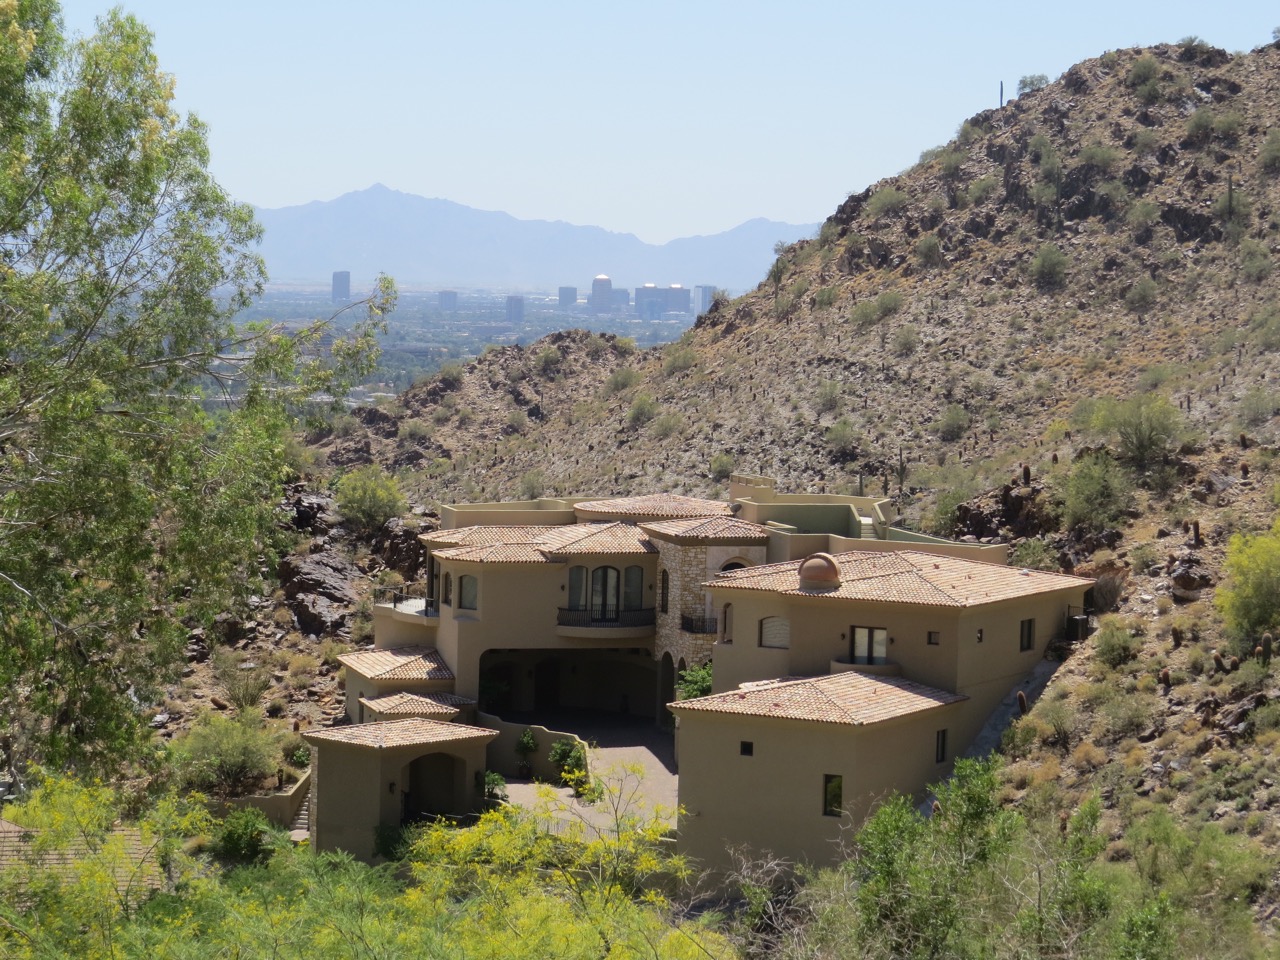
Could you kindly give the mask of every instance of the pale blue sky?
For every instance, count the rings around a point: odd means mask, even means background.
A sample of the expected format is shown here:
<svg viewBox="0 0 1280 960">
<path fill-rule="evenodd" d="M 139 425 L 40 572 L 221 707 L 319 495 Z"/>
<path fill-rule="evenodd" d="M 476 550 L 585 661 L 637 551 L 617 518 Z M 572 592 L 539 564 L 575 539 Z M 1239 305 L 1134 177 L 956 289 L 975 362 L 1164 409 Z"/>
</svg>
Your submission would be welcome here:
<svg viewBox="0 0 1280 960">
<path fill-rule="evenodd" d="M 911 165 L 922 150 L 950 139 L 962 119 L 997 103 L 1000 80 L 1010 95 L 1023 74 L 1058 75 L 1075 62 L 1110 49 L 1179 39 L 1191 33 L 1233 51 L 1269 42 L 1280 8 L 1261 2 L 894 3 L 619 0 L 596 2 L 327 0 L 127 0 L 122 5 L 152 27 L 162 66 L 177 76 L 179 107 L 196 112 L 211 128 L 212 170 L 236 198 L 269 208 L 331 198 L 375 183 L 528 218 L 558 219 L 636 234 L 648 242 L 721 231 L 757 215 L 792 222 L 821 221 L 850 192 Z M 108 5 L 97 0 L 63 0 L 67 27 L 84 32 Z"/>
</svg>

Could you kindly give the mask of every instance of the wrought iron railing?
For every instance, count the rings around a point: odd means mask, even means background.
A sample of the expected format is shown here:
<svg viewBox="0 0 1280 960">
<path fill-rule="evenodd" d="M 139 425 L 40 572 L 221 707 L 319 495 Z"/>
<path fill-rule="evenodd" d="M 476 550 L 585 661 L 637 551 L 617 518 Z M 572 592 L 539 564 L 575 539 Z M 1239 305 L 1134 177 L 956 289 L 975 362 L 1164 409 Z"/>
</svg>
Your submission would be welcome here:
<svg viewBox="0 0 1280 960">
<path fill-rule="evenodd" d="M 681 613 L 681 630 L 688 633 L 702 635 L 715 635 L 718 631 L 718 618 L 714 616 L 696 615 Z"/>
<path fill-rule="evenodd" d="M 655 624 L 655 612 L 654 608 L 635 610 L 621 610 L 611 607 L 595 607 L 597 608 L 579 610 L 558 608 L 557 623 L 561 626 L 611 629 L 632 628 L 651 626 Z"/>
<path fill-rule="evenodd" d="M 439 603 L 437 599 L 423 596 L 415 587 L 425 593 L 426 584 L 406 584 L 400 586 L 376 588 L 374 594 L 375 603 L 391 605 L 398 612 L 415 614 L 426 617 L 439 617 Z"/>
</svg>

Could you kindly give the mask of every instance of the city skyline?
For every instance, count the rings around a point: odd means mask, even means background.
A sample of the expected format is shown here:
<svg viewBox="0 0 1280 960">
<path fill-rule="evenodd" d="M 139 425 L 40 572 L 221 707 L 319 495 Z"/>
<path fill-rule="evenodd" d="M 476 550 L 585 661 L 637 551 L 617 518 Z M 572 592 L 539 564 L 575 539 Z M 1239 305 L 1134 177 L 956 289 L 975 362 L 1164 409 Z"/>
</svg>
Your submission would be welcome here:
<svg viewBox="0 0 1280 960">
<path fill-rule="evenodd" d="M 556 220 L 634 234 L 648 243 L 716 233 L 758 216 L 793 223 L 820 222 L 849 193 L 910 166 L 923 150 L 949 140 L 964 117 L 998 105 L 1000 82 L 1009 98 L 1024 74 L 1057 76 L 1075 62 L 1117 47 L 1175 41 L 1191 33 L 1232 51 L 1268 43 L 1280 14 L 1258 1 L 1232 5 L 1229 15 L 1197 3 L 1078 4 L 1051 23 L 1040 17 L 977 13 L 954 4 L 860 6 L 830 2 L 802 3 L 787 9 L 751 2 L 516 5 L 506 3 L 420 4 L 372 0 L 353 18 L 350 6 L 336 2 L 192 5 L 156 0 L 128 0 L 122 5 L 154 30 L 160 66 L 177 77 L 177 106 L 195 112 L 209 125 L 213 172 L 233 197 L 269 209 L 328 199 L 381 182 L 395 189 L 531 219 Z M 68 0 L 63 4 L 68 30 L 84 32 L 109 6 L 101 0 Z"/>
</svg>

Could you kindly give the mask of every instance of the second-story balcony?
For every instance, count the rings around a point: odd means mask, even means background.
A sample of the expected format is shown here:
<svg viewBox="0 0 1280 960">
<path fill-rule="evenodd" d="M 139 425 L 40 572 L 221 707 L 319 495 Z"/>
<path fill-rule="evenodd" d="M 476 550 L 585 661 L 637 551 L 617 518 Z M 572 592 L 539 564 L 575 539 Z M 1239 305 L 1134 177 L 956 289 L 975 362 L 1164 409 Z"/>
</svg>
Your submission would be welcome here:
<svg viewBox="0 0 1280 960">
<path fill-rule="evenodd" d="M 419 595 L 413 589 L 413 585 L 402 585 L 404 586 L 376 588 L 374 596 L 375 604 L 389 607 L 396 613 L 431 618 L 439 618 L 439 604 L 437 599 Z"/>
<path fill-rule="evenodd" d="M 709 616 L 698 614 L 681 613 L 681 631 L 697 635 L 714 635 L 718 633 L 718 618 L 714 616 Z"/>
<path fill-rule="evenodd" d="M 645 609 L 624 610 L 613 606 L 597 606 L 584 609 L 559 608 L 557 612 L 557 633 L 560 637 L 614 641 L 627 640 L 645 640 L 653 637 L 655 633 L 656 612 L 653 608 Z"/>
</svg>

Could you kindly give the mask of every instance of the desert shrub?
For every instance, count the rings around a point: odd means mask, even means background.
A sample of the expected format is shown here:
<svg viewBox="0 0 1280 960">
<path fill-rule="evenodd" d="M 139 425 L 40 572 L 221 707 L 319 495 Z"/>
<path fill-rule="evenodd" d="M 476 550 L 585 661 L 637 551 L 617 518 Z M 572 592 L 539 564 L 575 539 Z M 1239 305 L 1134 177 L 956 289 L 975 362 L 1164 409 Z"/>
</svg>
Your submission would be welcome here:
<svg viewBox="0 0 1280 960">
<path fill-rule="evenodd" d="M 426 440 L 430 435 L 430 430 L 426 423 L 417 419 L 407 419 L 398 424 L 397 435 L 400 439 L 416 441 Z M 446 420 L 450 415 L 447 408 L 441 407 L 435 412 L 439 414 L 442 410 Z"/>
<path fill-rule="evenodd" d="M 1219 114 L 1214 119 L 1212 128 L 1214 136 L 1228 143 L 1235 143 L 1244 127 L 1244 118 L 1239 112 L 1230 110 Z"/>
<path fill-rule="evenodd" d="M 834 381 L 824 380 L 819 385 L 814 397 L 814 409 L 820 413 L 835 412 L 839 410 L 841 397 L 840 385 Z"/>
<path fill-rule="evenodd" d="M 1214 127 L 1214 117 L 1212 109 L 1208 107 L 1200 107 L 1194 111 L 1187 121 L 1185 131 L 1186 140 L 1200 143 L 1207 142 L 1212 135 Z"/>
<path fill-rule="evenodd" d="M 1223 617 L 1228 629 L 1234 637 L 1247 643 L 1257 638 L 1265 631 L 1280 629 L 1280 519 L 1269 532 L 1253 535 L 1237 532 L 1229 541 L 1225 562 L 1226 578 L 1215 593 L 1215 605 Z"/>
<path fill-rule="evenodd" d="M 1134 133 L 1131 140 L 1131 147 L 1138 156 L 1143 156 L 1155 153 L 1159 146 L 1159 136 L 1152 130 L 1143 127 Z"/>
<path fill-rule="evenodd" d="M 993 176 L 984 176 L 971 184 L 967 192 L 967 197 L 970 203 L 976 205 L 981 204 L 993 196 L 999 187 L 999 181 Z"/>
<path fill-rule="evenodd" d="M 338 482 L 335 493 L 338 508 L 345 521 L 363 532 L 371 532 L 381 528 L 387 521 L 403 512 L 406 505 L 395 476 L 386 472 L 378 464 L 369 464 L 345 474 Z"/>
<path fill-rule="evenodd" d="M 1021 97 L 1025 94 L 1041 89 L 1046 86 L 1050 82 L 1046 74 L 1032 74 L 1021 77 L 1017 86 L 1017 96 Z"/>
<path fill-rule="evenodd" d="M 1273 391 L 1262 388 L 1254 387 L 1249 390 L 1240 401 L 1238 417 L 1243 426 L 1256 427 L 1273 417 L 1280 402 Z"/>
<path fill-rule="evenodd" d="M 1095 659 L 1113 670 L 1135 658 L 1139 649 L 1139 643 L 1119 617 L 1109 616 L 1104 617 L 1097 632 L 1092 639 Z"/>
<path fill-rule="evenodd" d="M 957 404 L 952 404 L 946 408 L 942 415 L 932 427 L 942 441 L 953 442 L 961 438 L 969 428 L 971 422 L 970 415 L 964 407 Z"/>
<path fill-rule="evenodd" d="M 1242 225 L 1247 222 L 1252 205 L 1248 197 L 1238 189 L 1231 189 L 1221 193 L 1212 205 L 1213 214 L 1226 225 Z"/>
<path fill-rule="evenodd" d="M 555 347 L 547 347 L 536 356 L 534 366 L 539 376 L 548 379 L 554 378 L 558 372 L 563 359 L 561 353 Z"/>
<path fill-rule="evenodd" d="M 289 733 L 284 736 L 279 745 L 279 753 L 284 762 L 298 769 L 305 769 L 311 764 L 311 747 L 299 733 Z"/>
<path fill-rule="evenodd" d="M 260 715 L 246 712 L 234 719 L 215 714 L 206 714 L 200 717 L 188 733 L 172 745 L 174 766 L 184 787 L 207 792 L 223 797 L 239 795 L 257 786 L 260 781 L 276 769 L 277 745 L 274 737 L 264 726 Z"/>
<path fill-rule="evenodd" d="M 902 211 L 907 205 L 909 199 L 906 193 L 893 187 L 885 187 L 872 194 L 865 207 L 867 214 L 873 219 L 878 219 L 885 216 L 890 216 Z"/>
<path fill-rule="evenodd" d="M 1139 200 L 1130 207 L 1126 216 L 1126 223 L 1136 231 L 1146 230 L 1160 219 L 1161 209 L 1158 204 L 1148 200 Z"/>
<path fill-rule="evenodd" d="M 1126 85 L 1133 90 L 1157 79 L 1159 72 L 1159 64 L 1155 58 L 1149 55 L 1144 55 L 1136 60 L 1131 66 L 1125 81 Z"/>
<path fill-rule="evenodd" d="M 1123 510 L 1129 507 L 1131 500 L 1131 484 L 1124 472 L 1115 461 L 1103 452 L 1080 458 L 1073 466 L 1066 481 L 1063 497 L 1063 521 L 1068 529 L 1083 527 L 1087 530 L 1100 531 L 1115 524 Z"/>
<path fill-rule="evenodd" d="M 1280 129 L 1271 129 L 1268 133 L 1259 153 L 1259 166 L 1266 172 L 1274 174 L 1280 172 Z"/>
<path fill-rule="evenodd" d="M 914 324 L 904 324 L 895 331 L 892 340 L 892 350 L 895 355 L 901 357 L 907 357 L 916 351 L 920 343 L 920 336 Z"/>
<path fill-rule="evenodd" d="M 936 234 L 923 234 L 915 245 L 914 252 L 917 262 L 923 267 L 933 267 L 942 265 L 944 258 L 940 241 Z"/>
<path fill-rule="evenodd" d="M 1165 397 L 1150 393 L 1143 393 L 1115 406 L 1110 412 L 1108 425 L 1116 437 L 1120 458 L 1141 470 L 1166 457 L 1181 434 L 1182 428 L 1180 412 Z"/>
<path fill-rule="evenodd" d="M 455 390 L 463 385 L 465 373 L 464 369 L 461 365 L 454 363 L 443 365 L 437 375 L 437 380 L 441 386 L 448 390 Z"/>
<path fill-rule="evenodd" d="M 690 369 L 697 364 L 697 355 L 692 348 L 686 345 L 672 345 L 668 350 L 664 358 L 663 371 L 665 375 L 670 376 Z"/>
<path fill-rule="evenodd" d="M 710 474 L 712 479 L 718 482 L 729 478 L 735 467 L 735 458 L 729 452 L 722 452 L 713 456 L 710 462 Z"/>
<path fill-rule="evenodd" d="M 1280 305 L 1273 301 L 1262 305 L 1253 311 L 1249 320 L 1249 340 L 1255 343 L 1264 352 L 1280 350 Z"/>
<path fill-rule="evenodd" d="M 541 498 L 545 492 L 545 480 L 541 470 L 534 469 L 527 472 L 522 476 L 519 485 L 519 499 L 524 500 L 536 500 Z"/>
<path fill-rule="evenodd" d="M 627 415 L 627 425 L 634 429 L 644 425 L 653 419 L 657 414 L 658 406 L 655 400 L 647 394 L 641 394 L 635 398 Z"/>
<path fill-rule="evenodd" d="M 673 413 L 665 413 L 654 420 L 650 432 L 656 437 L 663 439 L 668 438 L 680 432 L 684 424 L 684 420 L 680 415 Z"/>
<path fill-rule="evenodd" d="M 1139 735 L 1151 725 L 1155 710 L 1154 700 L 1148 695 L 1140 694 L 1132 694 L 1127 696 L 1118 696 L 1103 705 L 1101 712 L 1106 731 L 1114 740 Z"/>
<path fill-rule="evenodd" d="M 1075 708 L 1065 700 L 1050 700 L 1040 702 L 1033 716 L 1044 731 L 1041 741 L 1054 743 L 1065 752 L 1069 750 L 1071 742 L 1077 732 L 1079 725 L 1079 717 Z"/>
<path fill-rule="evenodd" d="M 1028 538 L 1014 548 L 1010 558 L 1010 565 L 1019 568 L 1055 571 L 1061 569 L 1056 555 L 1052 549 L 1044 540 L 1036 538 Z"/>
<path fill-rule="evenodd" d="M 332 418 L 330 425 L 331 434 L 335 437 L 340 438 L 348 437 L 354 435 L 360 429 L 360 423 L 355 417 L 348 414 L 340 414 Z"/>
<path fill-rule="evenodd" d="M 1109 173 L 1120 159 L 1120 152 L 1115 148 L 1105 144 L 1095 143 L 1084 147 L 1080 152 L 1078 158 L 1081 163 L 1103 174 Z"/>
<path fill-rule="evenodd" d="M 506 432 L 518 435 L 524 434 L 527 430 L 529 425 L 528 416 L 524 410 L 518 407 L 513 406 L 509 411 L 507 417 L 505 427 Z"/>
<path fill-rule="evenodd" d="M 974 122 L 970 120 L 965 120 L 959 127 L 956 138 L 961 145 L 968 145 L 974 142 L 979 137 L 988 132 L 988 128 L 979 122 Z"/>
<path fill-rule="evenodd" d="M 832 452 L 839 457 L 848 457 L 857 452 L 861 438 L 860 434 L 853 422 L 846 417 L 842 417 L 826 430 L 825 439 Z"/>
<path fill-rule="evenodd" d="M 1268 278 L 1272 271 L 1273 266 L 1270 252 L 1264 244 L 1252 239 L 1247 239 L 1242 241 L 1239 248 L 1241 255 L 1241 273 L 1248 280 L 1255 283 L 1259 283 Z"/>
<path fill-rule="evenodd" d="M 1146 313 L 1154 306 L 1158 296 L 1159 288 L 1155 280 L 1148 276 L 1144 276 L 1131 286 L 1125 295 L 1124 301 L 1127 308 L 1136 313 Z"/>
<path fill-rule="evenodd" d="M 903 294 L 895 290 L 888 290 L 878 295 L 875 301 L 876 314 L 879 319 L 884 319 L 897 313 L 901 308 L 904 302 Z"/>
<path fill-rule="evenodd" d="M 621 357 L 629 356 L 635 354 L 638 349 L 635 338 L 620 336 L 615 338 L 613 345 L 614 350 L 617 355 Z"/>
<path fill-rule="evenodd" d="M 635 385 L 640 379 L 640 373 L 633 368 L 621 367 L 611 372 L 606 381 L 605 387 L 608 394 L 616 394 Z"/>
<path fill-rule="evenodd" d="M 815 296 L 815 306 L 819 309 L 826 309 L 831 307 L 836 304 L 839 298 L 840 292 L 839 288 L 834 286 L 828 286 L 819 290 Z"/>
<path fill-rule="evenodd" d="M 1061 286 L 1065 280 L 1067 268 L 1067 256 L 1053 243 L 1045 243 L 1040 246 L 1031 263 L 1031 277 L 1038 286 L 1047 289 L 1053 289 Z"/>
<path fill-rule="evenodd" d="M 243 711 L 257 706 L 270 684 L 271 678 L 269 672 L 261 667 L 246 667 L 237 655 L 226 649 L 218 648 L 213 651 L 213 666 L 215 678 L 223 689 L 229 702 L 238 709 Z"/>
<path fill-rule="evenodd" d="M 238 863 L 260 863 L 267 859 L 271 850 L 269 840 L 272 827 L 262 810 L 252 807 L 231 810 L 219 826 L 216 835 L 216 847 L 223 858 Z"/>
</svg>

